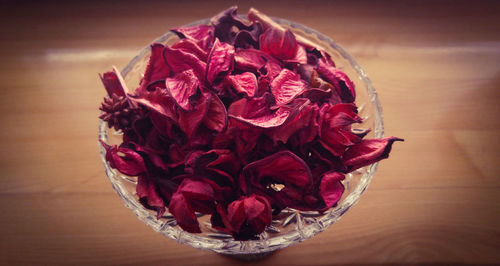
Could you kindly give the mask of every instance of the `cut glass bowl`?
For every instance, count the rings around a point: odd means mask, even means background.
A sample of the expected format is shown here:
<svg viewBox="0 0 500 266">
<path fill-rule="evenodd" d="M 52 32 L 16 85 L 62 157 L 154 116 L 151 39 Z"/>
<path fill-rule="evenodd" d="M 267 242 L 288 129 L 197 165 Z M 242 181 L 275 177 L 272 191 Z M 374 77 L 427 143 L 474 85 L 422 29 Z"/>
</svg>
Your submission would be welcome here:
<svg viewBox="0 0 500 266">
<path fill-rule="evenodd" d="M 364 190 L 367 188 L 377 169 L 377 163 L 359 169 L 346 175 L 344 182 L 345 191 L 338 205 L 322 214 L 315 212 L 299 211 L 291 209 L 284 209 L 280 215 L 273 218 L 272 224 L 260 235 L 258 240 L 236 241 L 231 236 L 211 228 L 209 215 L 197 215 L 202 233 L 194 234 L 183 231 L 176 223 L 175 219 L 167 211 L 160 220 L 156 218 L 156 212 L 146 209 L 140 204 L 135 192 L 136 178 L 123 175 L 109 166 L 105 159 L 105 150 L 101 145 L 100 156 L 105 168 L 105 172 L 117 194 L 121 197 L 124 203 L 138 218 L 156 231 L 178 242 L 192 247 L 243 258 L 256 258 L 310 238 L 326 229 L 341 218 L 350 208 L 356 204 Z M 365 121 L 355 126 L 354 130 L 362 131 L 372 129 L 365 138 L 381 138 L 383 134 L 383 124 L 382 111 L 376 93 L 367 75 L 351 55 L 325 35 L 307 27 L 284 19 L 273 18 L 276 22 L 289 29 L 297 35 L 304 37 L 326 49 L 334 61 L 337 67 L 344 71 L 354 83 L 356 88 L 356 104 L 359 109 L 359 114 Z M 150 54 L 149 44 L 136 55 L 121 72 L 124 79 L 129 88 L 137 87 L 145 70 Z M 106 143 L 119 145 L 123 141 L 120 133 L 108 128 L 106 122 L 99 120 L 98 138 Z M 166 45 L 172 45 L 179 38 L 174 34 L 169 32 L 154 41 Z M 209 19 L 204 19 L 185 26 L 189 26 L 209 23 Z"/>
</svg>

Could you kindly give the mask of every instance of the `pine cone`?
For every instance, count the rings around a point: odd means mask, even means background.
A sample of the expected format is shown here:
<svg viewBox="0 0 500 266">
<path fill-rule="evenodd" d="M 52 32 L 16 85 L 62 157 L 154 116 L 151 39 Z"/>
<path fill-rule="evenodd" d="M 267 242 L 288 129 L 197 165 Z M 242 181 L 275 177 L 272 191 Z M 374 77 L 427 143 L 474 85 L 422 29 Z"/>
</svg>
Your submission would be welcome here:
<svg viewBox="0 0 500 266">
<path fill-rule="evenodd" d="M 140 117 L 140 109 L 130 105 L 128 100 L 126 97 L 113 94 L 111 98 L 105 98 L 100 108 L 99 108 L 103 113 L 98 117 L 107 122 L 109 128 L 113 127 L 116 131 L 120 130 L 124 131 L 131 127 L 133 121 Z"/>
</svg>

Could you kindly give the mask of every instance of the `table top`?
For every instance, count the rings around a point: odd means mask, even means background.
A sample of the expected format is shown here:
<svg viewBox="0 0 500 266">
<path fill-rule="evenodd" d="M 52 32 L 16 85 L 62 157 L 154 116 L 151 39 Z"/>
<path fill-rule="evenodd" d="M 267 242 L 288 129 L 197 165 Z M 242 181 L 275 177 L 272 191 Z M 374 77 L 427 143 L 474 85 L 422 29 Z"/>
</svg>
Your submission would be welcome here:
<svg viewBox="0 0 500 266">
<path fill-rule="evenodd" d="M 371 78 L 383 107 L 386 134 L 405 138 L 405 143 L 395 143 L 390 159 L 382 162 L 370 186 L 357 205 L 338 222 L 316 237 L 278 252 L 260 261 L 261 265 L 271 265 L 452 263 L 500 263 L 500 120 L 496 115 L 500 114 L 500 6 L 498 2 L 422 1 L 357 1 L 346 3 L 319 1 L 254 1 L 240 3 L 240 12 L 244 13 L 253 6 L 270 15 L 289 19 L 311 27 L 331 37 L 355 57 Z M 222 1 L 131 2 L 95 1 L 80 3 L 22 1 L 2 4 L 0 15 L 0 165 L 2 172 L 0 191 L 0 264 L 38 265 L 43 264 L 155 264 L 219 265 L 243 263 L 227 257 L 181 245 L 156 233 L 140 221 L 123 205 L 106 178 L 98 155 L 97 132 L 98 107 L 105 93 L 97 74 L 117 65 L 120 69 L 143 47 L 170 28 L 208 17 L 232 4 Z"/>
</svg>

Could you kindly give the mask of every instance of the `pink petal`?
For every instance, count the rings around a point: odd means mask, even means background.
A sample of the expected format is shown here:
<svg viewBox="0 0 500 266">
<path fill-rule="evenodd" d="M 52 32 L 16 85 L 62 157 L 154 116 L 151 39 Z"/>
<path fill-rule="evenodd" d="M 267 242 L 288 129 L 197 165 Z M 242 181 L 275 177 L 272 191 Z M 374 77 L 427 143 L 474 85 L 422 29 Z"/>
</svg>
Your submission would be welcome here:
<svg viewBox="0 0 500 266">
<path fill-rule="evenodd" d="M 283 143 L 287 143 L 288 139 L 295 133 L 301 129 L 305 127 L 310 125 L 311 121 L 317 113 L 318 107 L 314 105 L 307 105 L 301 108 L 299 112 L 293 119 L 289 119 L 286 123 L 281 126 L 277 128 L 272 132 L 272 136 L 273 140 L 278 141 L 282 141 Z M 310 137 L 306 135 L 305 139 L 310 139 Z"/>
<path fill-rule="evenodd" d="M 166 79 L 166 87 L 170 95 L 181 108 L 187 111 L 193 110 L 193 106 L 191 105 L 190 98 L 196 94 L 199 86 L 199 82 L 195 74 L 192 70 L 187 70 L 183 72 L 177 73 L 174 77 Z"/>
<path fill-rule="evenodd" d="M 227 43 L 221 42 L 217 39 L 216 39 L 213 46 L 209 56 L 207 67 L 206 78 L 209 84 L 212 84 L 214 81 L 222 79 L 232 71 L 234 66 L 234 56 L 235 52 L 233 46 Z"/>
<path fill-rule="evenodd" d="M 348 168 L 349 172 L 359 168 L 365 166 L 372 164 L 383 159 L 388 158 L 392 145 L 396 141 L 404 141 L 403 139 L 394 137 L 386 137 L 388 138 L 376 139 L 372 139 L 364 140 L 357 144 L 351 147 L 346 151 L 342 157 L 342 161 Z"/>
<path fill-rule="evenodd" d="M 277 105 L 284 105 L 292 101 L 292 100 L 303 92 L 307 85 L 303 80 L 301 80 L 299 75 L 295 73 L 288 69 L 284 68 L 279 74 L 279 75 L 274 78 L 271 83 L 271 91 L 275 99 Z"/>
<path fill-rule="evenodd" d="M 257 80 L 256 75 L 250 72 L 244 72 L 244 73 L 236 75 L 231 75 L 227 77 L 230 83 L 236 91 L 238 93 L 244 93 L 246 96 L 251 97 L 255 96 L 255 95 L 257 88 Z"/>
<path fill-rule="evenodd" d="M 232 230 L 238 232 L 245 221 L 246 220 L 246 216 L 245 209 L 243 201 L 239 200 L 237 200 L 228 205 L 227 218 L 229 220 L 231 227 Z"/>
</svg>

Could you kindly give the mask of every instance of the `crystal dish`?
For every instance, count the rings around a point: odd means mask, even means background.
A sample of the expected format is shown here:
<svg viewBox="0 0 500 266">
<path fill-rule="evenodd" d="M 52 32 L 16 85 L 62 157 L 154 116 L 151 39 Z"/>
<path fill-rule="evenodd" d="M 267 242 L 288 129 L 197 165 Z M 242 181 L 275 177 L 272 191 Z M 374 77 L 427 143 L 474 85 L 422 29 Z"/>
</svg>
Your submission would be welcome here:
<svg viewBox="0 0 500 266">
<path fill-rule="evenodd" d="M 237 241 L 227 234 L 219 232 L 211 227 L 209 215 L 198 215 L 202 233 L 194 234 L 183 231 L 177 224 L 173 216 L 167 212 L 158 220 L 154 211 L 148 210 L 141 205 L 135 192 L 136 178 L 123 175 L 109 166 L 105 159 L 106 150 L 101 145 L 100 150 L 100 156 L 105 168 L 105 172 L 117 194 L 121 197 L 125 205 L 142 221 L 158 232 L 180 243 L 197 248 L 235 256 L 258 257 L 308 239 L 321 232 L 340 219 L 351 207 L 355 205 L 375 174 L 378 163 L 367 166 L 348 174 L 343 182 L 345 191 L 338 205 L 323 213 L 285 209 L 277 216 L 273 217 L 272 224 L 260 235 L 258 240 Z M 351 55 L 328 37 L 308 27 L 281 18 L 272 18 L 278 23 L 284 27 L 324 48 L 330 54 L 336 65 L 350 77 L 356 86 L 356 104 L 359 109 L 359 115 L 364 119 L 363 123 L 356 125 L 353 130 L 362 130 L 371 129 L 366 138 L 381 138 L 383 134 L 383 126 L 382 111 L 375 91 L 367 75 Z M 130 88 L 135 88 L 141 79 L 147 64 L 150 53 L 149 44 L 136 55 L 121 72 L 122 76 Z M 107 128 L 106 122 L 99 120 L 98 139 L 110 144 L 121 144 L 121 133 Z M 169 32 L 154 41 L 166 45 L 170 45 L 179 39 L 175 34 Z M 189 26 L 209 23 L 209 19 L 204 19 L 185 26 Z"/>
</svg>

